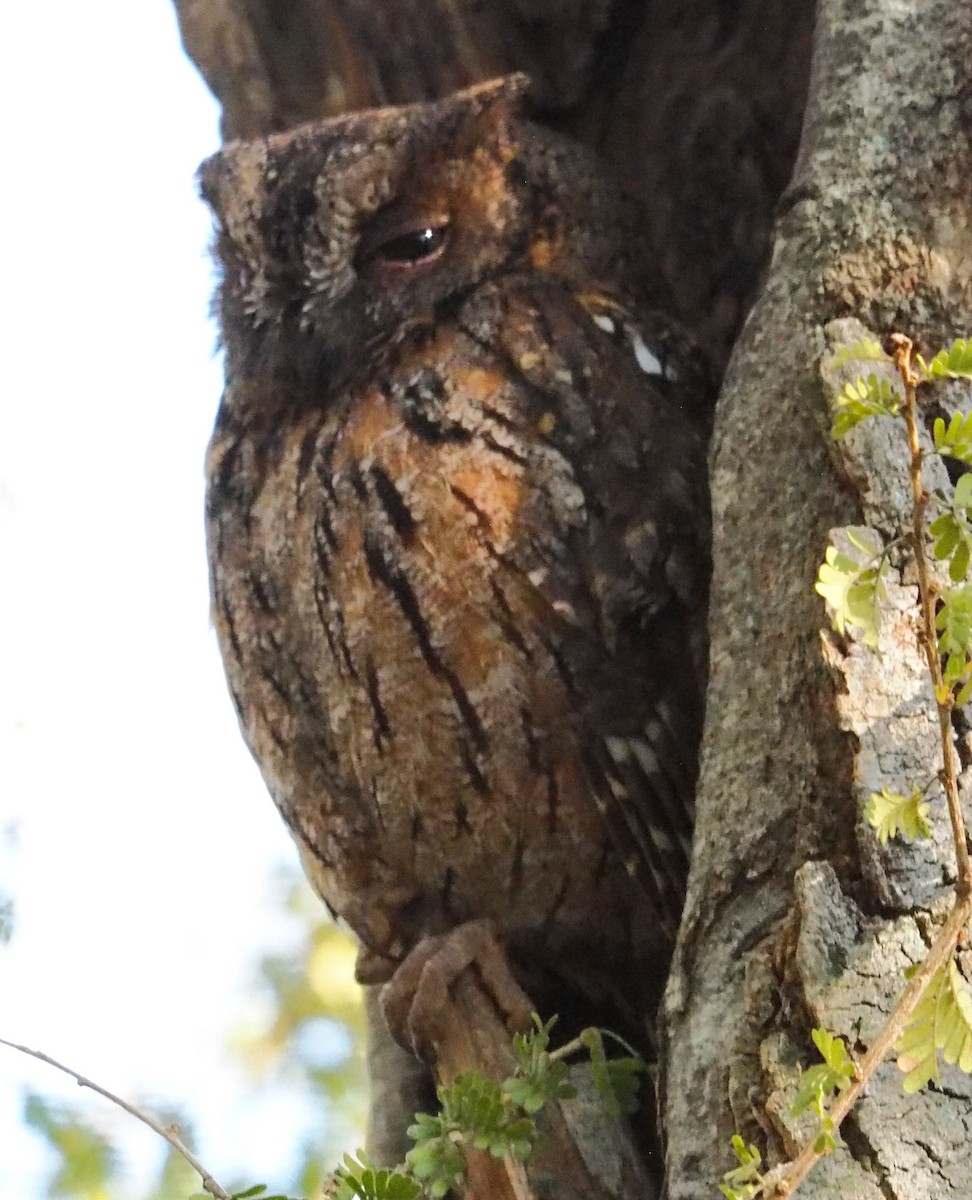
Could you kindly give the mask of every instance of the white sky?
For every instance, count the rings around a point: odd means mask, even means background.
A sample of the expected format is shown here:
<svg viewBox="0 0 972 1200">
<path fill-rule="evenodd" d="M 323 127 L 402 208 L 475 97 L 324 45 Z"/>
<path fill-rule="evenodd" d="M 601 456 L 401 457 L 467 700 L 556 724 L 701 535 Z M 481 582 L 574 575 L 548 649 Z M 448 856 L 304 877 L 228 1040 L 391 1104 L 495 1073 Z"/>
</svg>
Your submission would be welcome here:
<svg viewBox="0 0 972 1200">
<path fill-rule="evenodd" d="M 168 1 L 62 0 L 7 6 L 0 37 L 0 98 L 5 115 L 0 380 L 0 889 L 16 896 L 15 937 L 0 953 L 0 1035 L 36 1046 L 133 1099 L 172 1101 L 198 1117 L 202 1157 L 218 1177 L 241 1170 L 272 1185 L 308 1115 L 280 1095 L 256 1112 L 235 1106 L 241 1082 L 222 1050 L 238 1011 L 247 968 L 279 935 L 269 915 L 267 869 L 294 852 L 238 735 L 208 620 L 202 521 L 202 459 L 220 390 L 221 370 L 207 313 L 211 279 L 206 249 L 211 222 L 195 192 L 194 167 L 217 146 L 217 107 L 182 51 Z M 93 1119 L 118 1132 L 143 1173 L 162 1153 L 153 1136 L 51 1070 L 0 1047 L 0 1200 L 37 1200 L 48 1163 L 42 1143 L 18 1124 L 23 1086 L 84 1104 Z"/>
</svg>

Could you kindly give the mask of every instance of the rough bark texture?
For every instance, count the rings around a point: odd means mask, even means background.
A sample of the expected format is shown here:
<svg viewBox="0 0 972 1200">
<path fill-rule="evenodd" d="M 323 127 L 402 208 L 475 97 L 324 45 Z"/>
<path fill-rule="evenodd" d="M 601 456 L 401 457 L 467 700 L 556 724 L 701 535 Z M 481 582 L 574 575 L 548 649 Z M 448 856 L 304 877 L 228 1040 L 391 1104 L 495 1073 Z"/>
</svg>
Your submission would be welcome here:
<svg viewBox="0 0 972 1200">
<path fill-rule="evenodd" d="M 859 1048 L 870 1041 L 901 987 L 903 968 L 921 957 L 954 870 L 942 804 L 934 810 L 941 830 L 931 843 L 880 849 L 860 816 L 866 796 L 879 785 L 921 784 L 937 769 L 929 695 L 915 640 L 913 581 L 892 572 L 892 611 L 882 628 L 882 659 L 826 629 L 812 582 L 830 527 L 867 522 L 892 535 L 901 528 L 902 496 L 885 479 L 905 464 L 903 433 L 884 421 L 863 427 L 842 447 L 835 471 L 826 434 L 829 418 L 818 370 L 830 342 L 862 333 L 826 327 L 833 318 L 854 312 L 874 331 L 907 330 L 937 347 L 972 324 L 972 191 L 969 180 L 972 11 L 965 3 L 900 4 L 895 0 L 823 0 L 818 17 L 811 89 L 798 168 L 780 218 L 771 273 L 734 351 L 717 418 L 712 463 L 715 546 L 710 693 L 693 876 L 667 1007 L 667 1074 L 663 1088 L 671 1200 L 706 1195 L 728 1163 L 728 1139 L 736 1128 L 778 1157 L 792 1153 L 802 1130 L 789 1115 L 799 1060 L 812 1061 L 809 1027 L 823 1024 Z M 972 1097 L 968 1079 L 946 1069 L 940 1089 L 905 1098 L 898 1069 L 887 1063 L 844 1128 L 847 1148 L 821 1163 L 801 1188 L 800 1197 L 910 1198 L 967 1196 Z"/>
<path fill-rule="evenodd" d="M 781 206 L 772 269 L 734 350 L 717 419 L 712 461 L 716 552 L 712 621 L 712 670 L 695 861 L 678 956 L 668 996 L 661 1098 L 669 1146 L 668 1195 L 672 1200 L 714 1195 L 734 1129 L 757 1141 L 771 1160 L 791 1152 L 803 1131 L 787 1114 L 799 1062 L 810 1059 L 809 1028 L 821 1023 L 859 1047 L 867 1043 L 899 989 L 903 967 L 921 956 L 951 876 L 949 839 L 879 850 L 859 813 L 872 787 L 923 781 L 935 766 L 926 690 L 914 639 L 911 577 L 892 579 L 893 612 L 882 633 L 883 660 L 828 631 L 812 581 L 831 527 L 868 523 L 893 533 L 902 504 L 879 480 L 899 449 L 886 432 L 864 432 L 832 458 L 820 358 L 848 332 L 830 322 L 853 314 L 878 335 L 894 327 L 925 337 L 932 347 L 972 328 L 972 9 L 966 0 L 822 0 L 814 40 L 814 71 L 797 175 Z M 813 5 L 807 0 L 488 0 L 475 4 L 451 0 L 175 0 L 187 49 L 223 104 L 225 136 L 249 136 L 362 106 L 422 99 L 510 69 L 531 71 L 542 118 L 600 148 L 646 204 L 647 222 L 682 313 L 719 354 L 728 351 L 751 302 L 770 241 L 772 214 L 790 173 L 803 110 Z M 799 1195 L 888 1200 L 967 1196 L 972 1108 L 968 1080 L 947 1071 L 938 1090 L 905 1098 L 895 1066 L 887 1064 L 845 1127 L 846 1148 L 816 1167 Z"/>
<path fill-rule="evenodd" d="M 534 99 L 542 119 L 598 148 L 618 170 L 622 183 L 645 201 L 649 229 L 680 311 L 719 357 L 724 356 L 748 307 L 767 253 L 774 205 L 788 180 L 797 146 L 807 78 L 813 0 L 751 0 L 733 5 L 705 0 L 393 0 L 175 0 L 186 50 L 223 105 L 223 137 L 249 137 L 350 110 L 438 97 L 471 83 L 519 69 L 532 75 Z"/>
</svg>

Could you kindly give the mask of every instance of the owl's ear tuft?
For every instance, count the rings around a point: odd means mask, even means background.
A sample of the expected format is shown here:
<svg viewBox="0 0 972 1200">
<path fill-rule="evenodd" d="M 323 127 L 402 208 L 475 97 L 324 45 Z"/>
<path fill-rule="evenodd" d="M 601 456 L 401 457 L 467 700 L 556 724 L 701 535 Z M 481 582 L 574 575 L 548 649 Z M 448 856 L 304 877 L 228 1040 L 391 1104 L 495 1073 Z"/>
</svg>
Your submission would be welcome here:
<svg viewBox="0 0 972 1200">
<path fill-rule="evenodd" d="M 201 164 L 197 173 L 200 194 L 215 216 L 221 229 L 236 240 L 261 212 L 266 201 L 268 148 L 264 139 L 250 142 L 231 142 Z"/>
<path fill-rule="evenodd" d="M 527 74 L 520 72 L 500 77 L 474 85 L 457 94 L 457 98 L 463 98 L 479 112 L 484 112 L 498 105 L 517 111 L 521 109 L 531 87 L 531 80 Z"/>
<path fill-rule="evenodd" d="M 447 98 L 442 103 L 453 107 L 453 111 L 460 115 L 460 121 L 481 130 L 495 124 L 501 125 L 512 116 L 518 116 L 524 108 L 531 86 L 530 78 L 524 73 L 515 73 L 472 86 Z"/>
<path fill-rule="evenodd" d="M 220 150 L 203 161 L 198 168 L 196 175 L 200 196 L 218 218 L 222 216 L 225 178 L 228 172 L 228 166 L 225 150 Z"/>
<path fill-rule="evenodd" d="M 510 120 L 522 114 L 531 85 L 529 77 L 521 73 L 515 73 L 474 85 L 434 103 L 431 109 L 435 114 L 434 127 L 448 138 L 448 130 L 460 139 L 469 138 L 472 144 L 483 144 L 497 133 L 509 127 Z"/>
<path fill-rule="evenodd" d="M 216 180 L 217 168 L 214 161 L 220 156 L 215 154 L 202 161 L 196 172 L 196 177 L 199 193 L 204 202 L 212 208 L 215 206 Z"/>
</svg>

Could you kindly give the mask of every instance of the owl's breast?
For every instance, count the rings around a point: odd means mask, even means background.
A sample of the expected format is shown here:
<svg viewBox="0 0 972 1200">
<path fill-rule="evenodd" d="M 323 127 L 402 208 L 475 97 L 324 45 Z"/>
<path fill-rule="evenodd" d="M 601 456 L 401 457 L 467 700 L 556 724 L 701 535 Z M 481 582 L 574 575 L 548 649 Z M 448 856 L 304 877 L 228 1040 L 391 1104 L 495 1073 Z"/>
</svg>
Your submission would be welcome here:
<svg viewBox="0 0 972 1200">
<path fill-rule="evenodd" d="M 372 378 L 325 407 L 302 406 L 258 446 L 214 447 L 209 529 L 215 620 L 244 731 L 325 899 L 375 951 L 394 957 L 420 936 L 474 917 L 490 916 L 522 948 L 550 942 L 567 953 L 614 939 L 613 953 L 625 954 L 647 925 L 634 921 L 630 877 L 591 791 L 592 743 L 640 736 L 664 690 L 679 691 L 666 660 L 664 687 L 646 659 L 644 622 L 673 601 L 670 506 L 644 502 L 646 480 L 687 500 L 699 450 L 688 427 L 672 436 L 664 392 L 587 306 L 561 288 L 520 284 L 496 287 L 469 302 L 452 321 L 396 348 Z M 235 484 L 223 456 L 232 451 L 245 478 Z"/>
</svg>

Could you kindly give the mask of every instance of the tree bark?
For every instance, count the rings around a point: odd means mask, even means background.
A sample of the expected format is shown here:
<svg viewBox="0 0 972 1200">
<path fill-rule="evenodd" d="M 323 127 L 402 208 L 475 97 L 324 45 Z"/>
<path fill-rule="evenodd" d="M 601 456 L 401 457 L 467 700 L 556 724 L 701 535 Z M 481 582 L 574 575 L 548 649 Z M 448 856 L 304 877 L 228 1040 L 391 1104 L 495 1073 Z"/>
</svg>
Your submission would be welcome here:
<svg viewBox="0 0 972 1200">
<path fill-rule="evenodd" d="M 907 482 L 903 433 L 880 421 L 854 432 L 839 461 L 830 457 L 820 363 L 831 340 L 853 340 L 855 329 L 827 329 L 833 318 L 855 313 L 879 336 L 898 328 L 938 346 L 972 325 L 970 143 L 972 8 L 959 2 L 901 4 L 894 0 L 821 0 L 816 28 L 812 79 L 798 166 L 781 208 L 771 272 L 735 349 L 719 405 L 711 462 L 715 553 L 711 624 L 711 672 L 694 863 L 681 937 L 666 1004 L 667 1070 L 663 1091 L 671 1200 L 705 1195 L 728 1164 L 727 1146 L 734 1129 L 768 1149 L 770 1160 L 791 1154 L 804 1131 L 789 1115 L 799 1062 L 817 1061 L 807 1032 L 823 1024 L 858 1050 L 868 1044 L 902 987 L 903 968 L 922 956 L 954 870 L 943 805 L 938 803 L 933 842 L 880 849 L 860 813 L 871 789 L 922 783 L 937 770 L 931 696 L 915 635 L 915 581 L 892 570 L 892 611 L 882 627 L 882 658 L 827 629 L 813 583 L 830 527 L 868 522 L 892 536 L 905 524 L 892 476 Z M 956 1197 L 969 1194 L 970 1079 L 946 1068 L 940 1088 L 906 1098 L 896 1066 L 885 1064 L 844 1128 L 845 1148 L 820 1164 L 800 1189 L 801 1197 L 883 1198 Z"/>
<path fill-rule="evenodd" d="M 858 1050 L 869 1042 L 902 985 L 902 968 L 921 957 L 955 871 L 940 803 L 932 843 L 880 849 L 860 813 L 871 789 L 923 782 L 936 768 L 930 700 L 913 627 L 914 581 L 896 562 L 880 660 L 853 638 L 832 635 L 812 583 L 831 528 L 868 523 L 893 536 L 902 520 L 902 499 L 887 482 L 902 460 L 893 436 L 863 429 L 834 455 L 820 365 L 829 347 L 854 335 L 838 318 L 857 317 L 876 337 L 899 328 L 935 347 L 972 329 L 972 8 L 966 0 L 821 0 L 812 39 L 812 81 L 806 98 L 814 5 L 808 0 L 484 0 L 476 4 L 452 0 L 175 0 L 188 52 L 224 106 L 224 136 L 252 136 L 355 108 L 424 99 L 508 70 L 530 71 L 541 118 L 600 149 L 644 203 L 648 228 L 680 312 L 720 361 L 732 355 L 716 417 L 712 462 L 715 555 L 711 621 L 712 665 L 694 860 L 683 926 L 665 1008 L 661 1098 L 670 1200 L 714 1195 L 734 1130 L 757 1143 L 771 1162 L 792 1153 L 806 1129 L 788 1115 L 799 1063 L 815 1061 L 808 1029 L 823 1024 Z M 817 1166 L 799 1195 L 888 1200 L 967 1196 L 972 1097 L 968 1079 L 946 1069 L 939 1088 L 906 1098 L 896 1067 L 886 1064 L 843 1129 L 845 1147 Z M 772 264 L 750 312 L 771 243 Z"/>
</svg>

